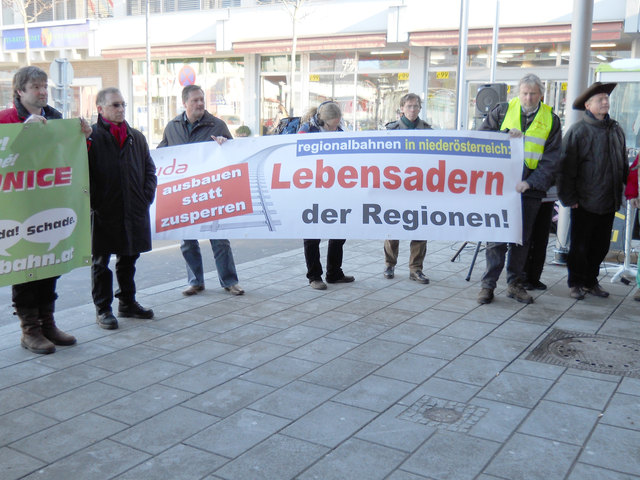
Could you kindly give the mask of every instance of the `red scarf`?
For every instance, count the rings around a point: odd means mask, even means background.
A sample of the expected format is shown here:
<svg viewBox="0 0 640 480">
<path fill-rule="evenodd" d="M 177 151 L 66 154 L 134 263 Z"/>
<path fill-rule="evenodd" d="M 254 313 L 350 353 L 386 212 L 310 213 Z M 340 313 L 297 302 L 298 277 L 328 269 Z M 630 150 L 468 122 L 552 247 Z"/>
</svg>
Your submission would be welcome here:
<svg viewBox="0 0 640 480">
<path fill-rule="evenodd" d="M 110 128 L 110 132 L 115 138 L 119 145 L 121 149 L 126 141 L 128 135 L 127 133 L 126 122 L 123 122 L 117 125 L 107 120 L 103 116 L 103 120 Z"/>
</svg>

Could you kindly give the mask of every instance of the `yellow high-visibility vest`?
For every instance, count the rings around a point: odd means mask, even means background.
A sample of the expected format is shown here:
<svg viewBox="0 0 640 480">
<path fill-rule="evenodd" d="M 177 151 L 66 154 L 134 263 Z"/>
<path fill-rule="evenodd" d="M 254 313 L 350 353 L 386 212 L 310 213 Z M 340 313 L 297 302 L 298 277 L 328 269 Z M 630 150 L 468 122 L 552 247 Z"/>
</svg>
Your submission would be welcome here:
<svg viewBox="0 0 640 480">
<path fill-rule="evenodd" d="M 544 150 L 544 146 L 551 130 L 553 121 L 552 108 L 541 102 L 538 111 L 531 124 L 524 133 L 524 159 L 525 163 L 529 169 L 536 169 Z M 508 109 L 500 128 L 502 130 L 507 129 L 521 129 L 521 105 L 519 97 L 515 97 L 509 103 Z"/>
</svg>

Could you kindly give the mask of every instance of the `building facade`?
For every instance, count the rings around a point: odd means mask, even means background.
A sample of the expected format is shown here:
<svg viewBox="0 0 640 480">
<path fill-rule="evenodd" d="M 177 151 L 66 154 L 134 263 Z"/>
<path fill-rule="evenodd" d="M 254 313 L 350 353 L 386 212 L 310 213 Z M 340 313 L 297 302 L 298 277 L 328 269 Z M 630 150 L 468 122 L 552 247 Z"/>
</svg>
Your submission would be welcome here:
<svg viewBox="0 0 640 480">
<path fill-rule="evenodd" d="M 470 1 L 465 86 L 458 92 L 457 69 L 461 3 L 432 0 L 305 0 L 295 15 L 279 0 L 149 0 L 147 17 L 147 0 L 17 0 L 13 8 L 3 2 L 0 66 L 0 99 L 3 105 L 11 104 L 11 75 L 28 60 L 48 71 L 53 59 L 66 57 L 73 65 L 72 114 L 95 118 L 95 95 L 100 88 L 115 85 L 121 89 L 129 105 L 127 113 L 130 123 L 150 135 L 152 145 L 159 142 L 165 124 L 183 109 L 180 94 L 185 84 L 196 83 L 205 88 L 207 109 L 227 121 L 232 131 L 240 125 L 248 125 L 254 133 L 266 133 L 283 115 L 299 114 L 329 98 L 341 104 L 347 128 L 363 130 L 384 128 L 384 124 L 397 118 L 398 100 L 408 90 L 423 96 L 423 117 L 437 128 L 456 128 L 457 99 L 466 105 L 460 124 L 472 128 L 476 118 L 475 99 L 478 87 L 489 82 L 492 59 L 492 37 L 496 14 L 496 0 Z M 511 97 L 519 80 L 525 73 L 535 73 L 545 81 L 545 100 L 563 117 L 567 84 L 573 0 L 538 0 L 534 6 L 523 0 L 500 1 L 496 82 L 507 83 Z M 640 0 L 595 0 L 590 64 L 592 72 L 601 63 L 635 56 L 638 49 Z M 28 6 L 28 54 L 19 3 Z M 146 64 L 147 38 L 152 58 L 149 78 Z M 291 63 L 294 25 L 296 34 L 295 69 Z M 150 91 L 151 125 L 147 125 L 147 96 Z"/>
</svg>

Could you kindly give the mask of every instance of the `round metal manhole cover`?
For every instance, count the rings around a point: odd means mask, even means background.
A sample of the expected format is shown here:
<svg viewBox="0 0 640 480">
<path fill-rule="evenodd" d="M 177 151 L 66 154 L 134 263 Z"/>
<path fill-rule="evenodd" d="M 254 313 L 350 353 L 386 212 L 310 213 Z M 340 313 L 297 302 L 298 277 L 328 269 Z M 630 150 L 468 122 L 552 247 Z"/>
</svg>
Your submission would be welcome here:
<svg viewBox="0 0 640 480">
<path fill-rule="evenodd" d="M 618 372 L 624 374 L 637 374 L 640 370 L 640 344 L 619 339 L 604 338 L 595 336 L 572 337 L 562 338 L 549 343 L 548 352 L 566 363 L 588 369 L 607 372 Z"/>
<path fill-rule="evenodd" d="M 458 421 L 462 417 L 462 413 L 450 408 L 442 408 L 436 407 L 426 410 L 423 414 L 424 417 L 430 420 L 438 422 L 452 424 Z"/>
</svg>

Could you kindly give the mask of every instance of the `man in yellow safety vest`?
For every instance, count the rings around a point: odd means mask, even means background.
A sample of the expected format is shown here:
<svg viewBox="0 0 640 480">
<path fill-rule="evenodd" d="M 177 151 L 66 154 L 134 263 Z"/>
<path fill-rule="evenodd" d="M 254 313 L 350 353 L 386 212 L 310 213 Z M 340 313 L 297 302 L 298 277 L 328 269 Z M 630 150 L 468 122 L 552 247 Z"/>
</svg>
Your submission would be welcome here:
<svg viewBox="0 0 640 480">
<path fill-rule="evenodd" d="M 523 303 L 532 303 L 533 299 L 524 288 L 525 276 L 524 269 L 527 259 L 530 240 L 543 197 L 554 181 L 560 156 L 562 143 L 560 121 L 549 106 L 541 102 L 544 90 L 542 82 L 536 75 L 528 74 L 519 81 L 519 95 L 507 103 L 500 103 L 490 112 L 483 122 L 481 130 L 487 130 L 508 132 L 510 136 L 518 138 L 524 136 L 524 159 L 522 180 L 516 185 L 516 190 L 521 193 L 523 230 L 522 245 L 488 242 L 486 250 L 486 266 L 477 300 L 482 304 L 490 303 L 493 299 L 497 281 L 504 267 L 507 252 L 509 252 L 507 263 L 507 296 Z"/>
</svg>

